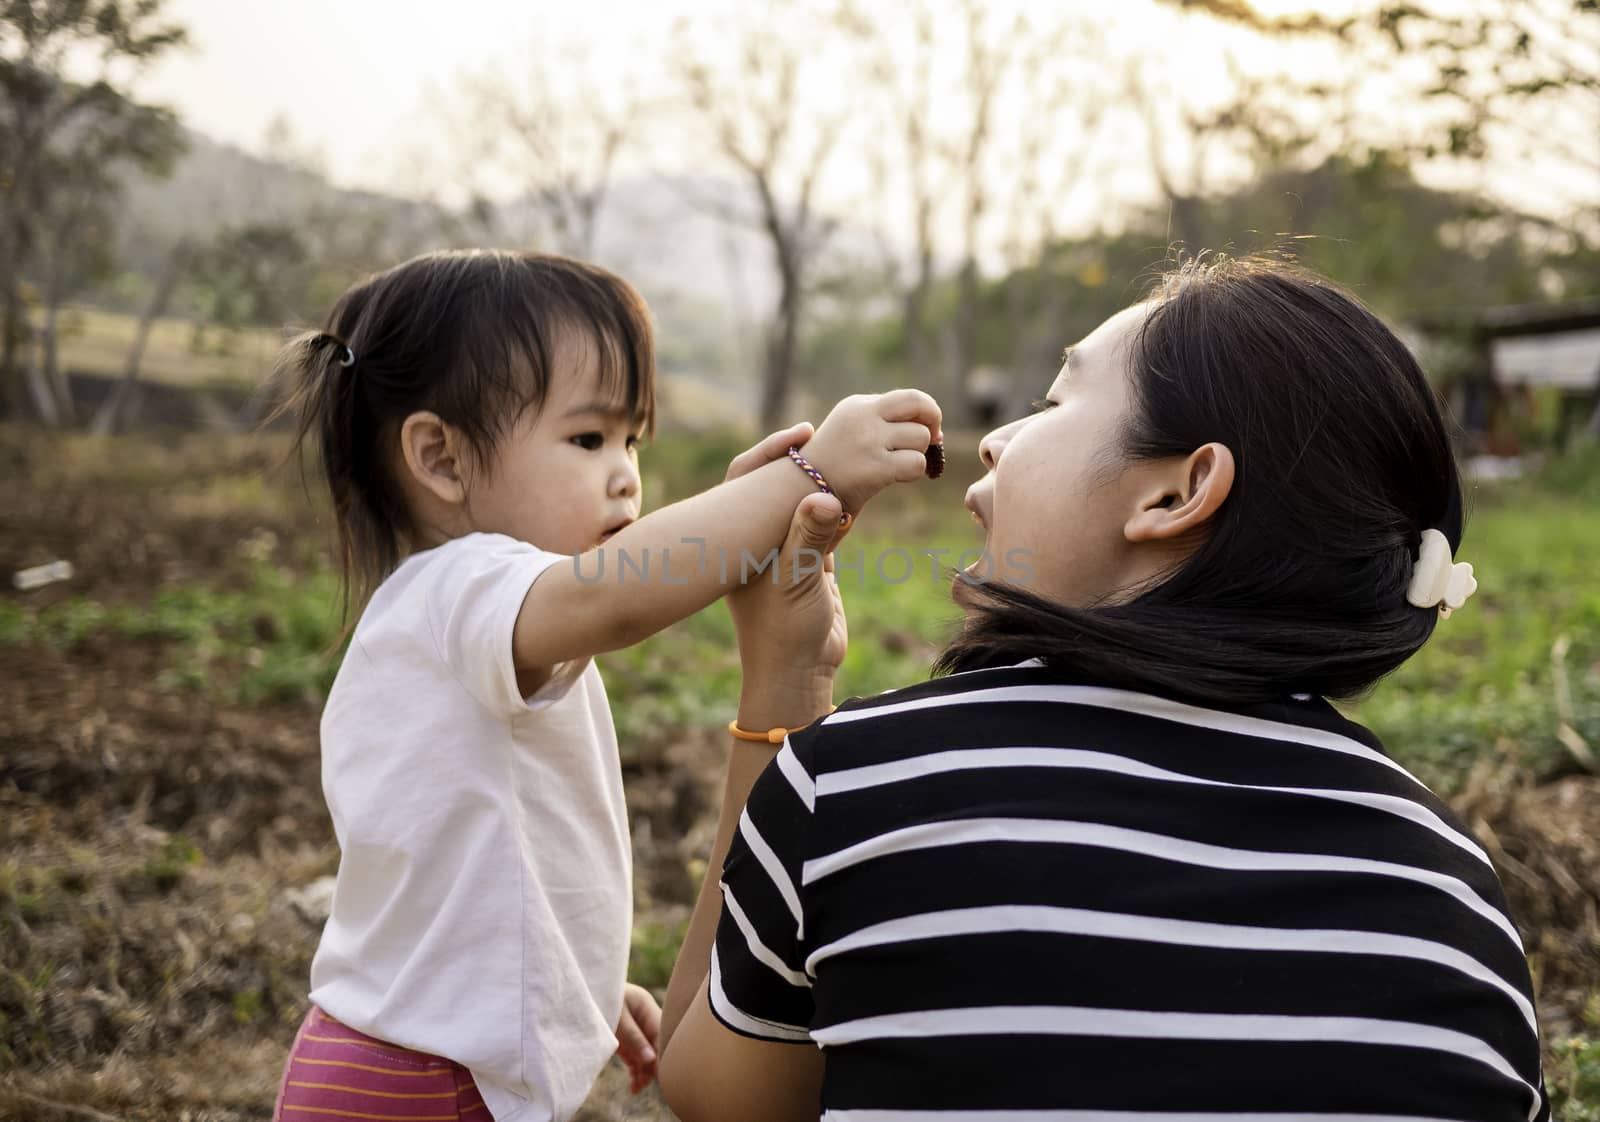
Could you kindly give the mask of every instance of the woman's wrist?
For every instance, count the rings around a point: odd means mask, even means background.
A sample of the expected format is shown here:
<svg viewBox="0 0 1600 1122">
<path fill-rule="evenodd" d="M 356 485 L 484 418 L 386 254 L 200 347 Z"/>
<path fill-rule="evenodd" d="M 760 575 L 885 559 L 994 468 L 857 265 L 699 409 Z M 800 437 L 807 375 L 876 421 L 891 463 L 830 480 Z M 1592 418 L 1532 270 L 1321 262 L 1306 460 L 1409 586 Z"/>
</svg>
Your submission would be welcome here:
<svg viewBox="0 0 1600 1122">
<path fill-rule="evenodd" d="M 737 715 L 739 727 L 752 731 L 761 731 L 777 727 L 794 728 L 808 724 L 831 710 L 835 672 L 827 666 L 766 672 L 747 672 L 742 683 Z"/>
</svg>

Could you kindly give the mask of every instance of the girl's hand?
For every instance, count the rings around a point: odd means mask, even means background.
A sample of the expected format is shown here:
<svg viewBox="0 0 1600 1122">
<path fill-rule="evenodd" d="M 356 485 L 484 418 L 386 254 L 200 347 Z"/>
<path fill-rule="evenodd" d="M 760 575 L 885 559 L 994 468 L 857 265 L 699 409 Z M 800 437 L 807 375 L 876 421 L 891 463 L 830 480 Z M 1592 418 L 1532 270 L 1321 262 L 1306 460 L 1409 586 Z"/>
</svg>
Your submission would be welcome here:
<svg viewBox="0 0 1600 1122">
<path fill-rule="evenodd" d="M 831 681 L 848 650 L 847 624 L 840 590 L 834 579 L 834 549 L 840 538 L 840 502 L 834 497 L 818 492 L 802 499 L 771 571 L 732 591 L 727 599 L 734 620 L 746 688 L 759 684 Z"/>
<path fill-rule="evenodd" d="M 630 1080 L 630 1093 L 636 1095 L 653 1081 L 657 1074 L 657 1055 L 661 1015 L 660 1008 L 649 991 L 640 986 L 630 983 L 625 985 L 623 1010 L 616 1031 L 618 1043 L 617 1054 L 628 1069 Z"/>
<path fill-rule="evenodd" d="M 803 448 L 804 456 L 823 474 L 847 511 L 858 513 L 868 500 L 892 483 L 913 481 L 926 475 L 926 452 L 930 444 L 942 442 L 940 407 L 930 395 L 916 389 L 898 389 L 882 395 L 856 395 L 840 400 Z"/>
</svg>

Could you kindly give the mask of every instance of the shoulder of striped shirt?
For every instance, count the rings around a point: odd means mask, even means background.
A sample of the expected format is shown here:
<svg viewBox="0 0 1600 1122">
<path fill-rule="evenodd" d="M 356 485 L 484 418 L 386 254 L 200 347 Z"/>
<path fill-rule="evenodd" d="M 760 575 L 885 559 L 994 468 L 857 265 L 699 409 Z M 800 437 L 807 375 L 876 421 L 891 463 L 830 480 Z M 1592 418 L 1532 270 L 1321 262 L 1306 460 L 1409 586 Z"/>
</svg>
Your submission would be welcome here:
<svg viewBox="0 0 1600 1122">
<path fill-rule="evenodd" d="M 1389 758 L 1380 741 L 1371 731 L 1324 705 L 1305 704 L 1303 708 L 1255 706 L 1233 709 L 1208 706 L 1152 693 L 1058 679 L 1050 676 L 1041 659 L 1030 659 L 1011 666 L 979 669 L 937 678 L 870 697 L 848 699 L 816 724 L 829 729 L 852 723 L 877 720 L 924 708 L 991 701 L 1041 700 L 1157 718 L 1179 724 L 1267 739 L 1341 746 L 1355 754 L 1379 759 L 1400 772 L 1405 770 Z M 1270 708 L 1282 708 L 1283 717 L 1261 715 Z"/>
<path fill-rule="evenodd" d="M 864 712 L 883 706 L 914 699 L 944 696 L 999 683 L 1015 676 L 1022 681 L 1035 676 L 1026 672 L 1044 670 L 1043 660 L 1032 658 L 1013 665 L 964 671 L 929 679 L 866 697 L 857 696 L 849 698 L 839 704 L 833 714 L 823 718 L 819 723 L 826 724 L 838 713 Z"/>
<path fill-rule="evenodd" d="M 1031 659 L 1014 666 L 984 669 L 932 680 L 867 699 L 853 699 L 786 744 L 793 758 L 787 762 L 813 779 L 832 768 L 820 765 L 813 751 L 818 727 L 833 735 L 846 731 L 879 733 L 877 722 L 913 711 L 978 704 L 1026 701 L 1050 702 L 1169 722 L 1177 725 L 1320 749 L 1386 768 L 1404 780 L 1411 797 L 1437 818 L 1444 806 L 1425 784 L 1388 755 L 1377 738 L 1324 703 L 1304 708 L 1283 706 L 1297 721 L 1264 714 L 1277 707 L 1257 706 L 1238 711 L 1207 707 L 1155 694 L 1061 680 L 1049 674 L 1039 659 Z M 1474 838 L 1460 830 L 1474 856 L 1487 863 Z"/>
</svg>

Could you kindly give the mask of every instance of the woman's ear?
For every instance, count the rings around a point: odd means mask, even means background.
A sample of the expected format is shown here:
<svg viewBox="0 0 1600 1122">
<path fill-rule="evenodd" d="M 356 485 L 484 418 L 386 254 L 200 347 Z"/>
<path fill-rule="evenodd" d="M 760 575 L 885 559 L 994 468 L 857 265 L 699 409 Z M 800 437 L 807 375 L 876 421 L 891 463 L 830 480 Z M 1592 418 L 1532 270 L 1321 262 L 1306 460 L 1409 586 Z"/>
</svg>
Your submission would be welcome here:
<svg viewBox="0 0 1600 1122">
<path fill-rule="evenodd" d="M 400 431 L 400 446 L 406 470 L 415 483 L 434 496 L 453 505 L 464 504 L 466 497 L 465 466 L 460 434 L 433 412 L 419 411 L 406 416 Z"/>
<path fill-rule="evenodd" d="M 1232 451 L 1223 444 L 1213 442 L 1202 446 L 1185 459 L 1172 461 L 1170 468 L 1157 474 L 1150 489 L 1141 497 L 1138 509 L 1125 525 L 1125 538 L 1130 542 L 1163 542 L 1176 540 L 1203 528 L 1220 508 L 1232 490 L 1236 468 Z"/>
</svg>

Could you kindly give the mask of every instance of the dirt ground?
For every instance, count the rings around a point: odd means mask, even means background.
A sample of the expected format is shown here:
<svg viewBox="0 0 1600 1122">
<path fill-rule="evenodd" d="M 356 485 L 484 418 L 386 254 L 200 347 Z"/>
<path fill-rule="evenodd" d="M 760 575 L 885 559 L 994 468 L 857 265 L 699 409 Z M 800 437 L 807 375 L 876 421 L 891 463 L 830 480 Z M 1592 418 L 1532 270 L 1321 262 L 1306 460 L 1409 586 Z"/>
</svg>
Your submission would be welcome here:
<svg viewBox="0 0 1600 1122">
<path fill-rule="evenodd" d="M 293 903 L 295 891 L 336 869 L 337 855 L 320 788 L 316 705 L 304 702 L 245 708 L 163 684 L 169 642 L 92 633 L 69 646 L 0 644 L 0 1077 L 0 1120 L 92 1118 L 229 1122 L 268 1118 L 287 1047 L 305 1007 L 306 980 L 319 926 Z M 78 594 L 106 603 L 146 603 L 155 589 L 198 578 L 223 585 L 241 579 L 241 543 L 271 543 L 272 560 L 295 567 L 324 540 L 302 515 L 292 483 L 236 503 L 234 482 L 276 466 L 270 450 L 186 441 L 169 454 L 84 472 L 76 450 L 0 443 L 0 573 L 68 556 L 78 570 L 71 584 L 4 595 L 39 607 Z M 709 837 L 721 744 L 705 733 L 689 731 L 630 746 L 625 771 L 635 844 L 639 919 L 666 927 L 686 918 Z M 584 1115 L 591 1120 L 669 1118 L 652 1091 L 630 1099 L 621 1070 L 608 1070 Z"/>
<path fill-rule="evenodd" d="M 294 902 L 294 890 L 334 871 L 337 859 L 319 785 L 316 707 L 308 702 L 244 708 L 160 684 L 167 643 L 92 635 L 78 643 L 0 646 L 0 1119 L 243 1122 L 268 1118 L 287 1045 L 304 1010 L 306 978 L 318 928 Z M 81 574 L 69 587 L 0 595 L 40 602 L 78 592 L 106 601 L 142 601 L 163 584 L 197 577 L 225 581 L 237 568 L 241 542 L 267 540 L 288 565 L 322 540 L 288 504 L 218 501 L 217 481 L 267 465 L 260 450 L 174 449 L 170 458 L 87 473 L 34 447 L 0 448 L 0 500 L 0 570 L 6 573 L 61 556 L 73 557 Z M 1456 805 L 1497 859 L 1532 956 L 1548 1035 L 1573 1029 L 1600 971 L 1600 779 L 1574 776 L 1536 789 L 1519 785 L 1510 771 L 1485 765 Z M 689 729 L 625 747 L 625 771 L 635 847 L 638 915 L 645 922 L 672 925 L 686 916 L 709 839 L 721 745 L 714 733 Z M 584 1111 L 588 1120 L 670 1118 L 651 1091 L 634 1100 L 613 1066 Z"/>
</svg>

